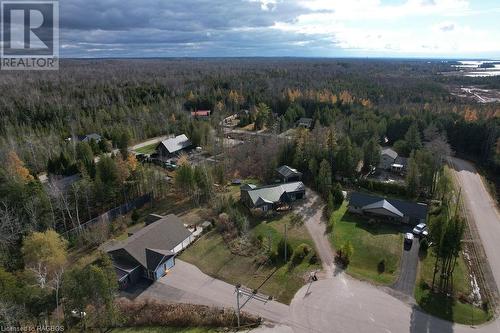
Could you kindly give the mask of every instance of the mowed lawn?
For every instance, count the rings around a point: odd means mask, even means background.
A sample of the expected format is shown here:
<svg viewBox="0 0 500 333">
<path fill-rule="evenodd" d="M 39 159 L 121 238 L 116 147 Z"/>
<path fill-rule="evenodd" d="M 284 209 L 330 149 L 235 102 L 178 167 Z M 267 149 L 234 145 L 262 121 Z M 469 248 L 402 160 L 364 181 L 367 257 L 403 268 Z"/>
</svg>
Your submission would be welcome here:
<svg viewBox="0 0 500 333">
<path fill-rule="evenodd" d="M 370 224 L 365 219 L 347 212 L 347 204 L 345 201 L 342 206 L 332 214 L 335 221 L 334 227 L 330 226 L 331 233 L 330 238 L 334 249 L 338 248 L 348 241 L 352 244 L 354 251 L 346 272 L 359 279 L 371 281 L 379 284 L 383 284 L 387 285 L 393 283 L 397 279 L 400 260 L 402 254 L 403 240 L 402 230 L 400 226 L 393 224 L 378 223 Z M 379 263 L 385 259 L 385 269 L 383 272 L 379 271 Z"/>
<path fill-rule="evenodd" d="M 287 265 L 276 266 L 272 264 L 260 265 L 255 262 L 256 257 L 248 257 L 232 254 L 221 236 L 217 231 L 213 230 L 202 237 L 194 244 L 181 254 L 180 259 L 192 263 L 208 275 L 225 281 L 232 284 L 240 283 L 250 288 L 258 288 L 261 293 L 271 296 L 288 305 L 295 294 L 305 283 L 310 272 L 320 268 L 320 262 L 309 264 L 314 249 L 297 267 L 291 268 Z M 272 241 L 272 246 L 276 249 L 278 241 L 284 235 L 284 225 L 288 222 L 288 239 L 293 248 L 302 243 L 309 244 L 313 250 L 312 242 L 307 231 L 304 226 L 290 227 L 290 215 L 286 215 L 276 219 L 262 221 L 249 232 L 256 236 L 261 235 L 265 238 L 264 242 L 268 242 L 269 237 Z"/>
<path fill-rule="evenodd" d="M 147 154 L 149 155 L 154 153 L 158 144 L 159 143 L 155 143 L 136 149 L 135 148 L 135 152 L 141 154 Z"/>
</svg>

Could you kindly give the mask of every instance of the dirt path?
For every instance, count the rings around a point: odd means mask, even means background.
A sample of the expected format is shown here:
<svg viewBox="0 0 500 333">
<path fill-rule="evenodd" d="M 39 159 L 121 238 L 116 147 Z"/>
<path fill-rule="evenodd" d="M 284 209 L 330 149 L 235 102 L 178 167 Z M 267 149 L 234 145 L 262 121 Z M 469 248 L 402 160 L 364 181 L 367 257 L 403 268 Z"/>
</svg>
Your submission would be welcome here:
<svg viewBox="0 0 500 333">
<path fill-rule="evenodd" d="M 318 194 L 307 188 L 307 194 L 306 201 L 301 206 L 297 208 L 296 212 L 304 218 L 305 225 L 315 244 L 316 250 L 322 262 L 322 264 L 327 276 L 332 276 L 334 271 L 334 254 L 329 239 L 326 228 L 326 222 L 323 217 L 323 212 L 324 204 L 322 200 L 318 195 Z"/>
</svg>

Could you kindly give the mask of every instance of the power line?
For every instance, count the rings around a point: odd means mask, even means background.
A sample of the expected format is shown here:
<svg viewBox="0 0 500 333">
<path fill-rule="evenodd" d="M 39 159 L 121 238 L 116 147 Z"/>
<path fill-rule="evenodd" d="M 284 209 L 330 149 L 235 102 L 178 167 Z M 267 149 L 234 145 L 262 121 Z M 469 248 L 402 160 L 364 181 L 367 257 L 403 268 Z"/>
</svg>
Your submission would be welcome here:
<svg viewBox="0 0 500 333">
<path fill-rule="evenodd" d="M 252 299 L 256 300 L 265 304 L 266 303 L 271 300 L 272 300 L 272 297 L 259 294 L 257 289 L 251 290 L 243 287 L 239 284 L 238 283 L 235 287 L 236 299 L 236 305 L 237 323 L 239 328 L 240 326 L 240 312 L 243 307 Z M 248 297 L 240 306 L 240 297 L 243 296 Z"/>
</svg>

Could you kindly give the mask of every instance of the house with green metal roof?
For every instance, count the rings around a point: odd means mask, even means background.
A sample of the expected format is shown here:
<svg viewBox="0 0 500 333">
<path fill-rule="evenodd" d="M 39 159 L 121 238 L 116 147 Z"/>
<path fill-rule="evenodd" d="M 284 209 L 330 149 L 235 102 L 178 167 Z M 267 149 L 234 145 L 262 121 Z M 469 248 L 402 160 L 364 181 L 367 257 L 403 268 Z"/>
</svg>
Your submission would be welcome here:
<svg viewBox="0 0 500 333">
<path fill-rule="evenodd" d="M 264 212 L 277 209 L 289 205 L 297 200 L 305 198 L 305 187 L 303 183 L 299 181 L 299 182 L 282 183 L 260 187 L 250 184 L 246 184 L 240 187 L 241 198 L 240 200 L 250 209 L 258 209 L 264 211 Z"/>
</svg>

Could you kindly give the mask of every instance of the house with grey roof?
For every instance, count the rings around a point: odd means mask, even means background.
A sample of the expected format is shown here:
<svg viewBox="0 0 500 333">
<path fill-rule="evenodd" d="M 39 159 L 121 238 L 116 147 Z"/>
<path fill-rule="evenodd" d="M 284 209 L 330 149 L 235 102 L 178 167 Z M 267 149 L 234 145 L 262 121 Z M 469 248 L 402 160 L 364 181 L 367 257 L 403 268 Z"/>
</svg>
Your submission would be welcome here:
<svg viewBox="0 0 500 333">
<path fill-rule="evenodd" d="M 312 118 L 308 118 L 302 117 L 304 118 L 300 118 L 297 122 L 297 127 L 308 128 L 306 129 L 311 129 L 313 124 L 313 120 Z"/>
<path fill-rule="evenodd" d="M 286 165 L 283 165 L 276 169 L 276 171 L 281 181 L 285 183 L 290 182 L 300 181 L 302 177 L 302 173 L 297 170 Z"/>
<path fill-rule="evenodd" d="M 423 203 L 416 203 L 399 199 L 385 198 L 358 192 L 350 193 L 348 209 L 349 212 L 379 219 L 394 221 L 415 225 L 419 223 L 425 223 L 428 212 L 428 206 Z"/>
<path fill-rule="evenodd" d="M 125 240 L 108 249 L 107 252 L 111 256 L 117 275 L 120 288 L 124 289 L 135 283 L 142 277 L 153 281 L 157 280 L 166 274 L 175 264 L 175 255 L 187 247 L 194 239 L 193 235 L 176 215 L 171 214 L 166 216 L 152 215 L 146 219 L 146 226 L 131 235 Z"/>
<path fill-rule="evenodd" d="M 161 157 L 171 157 L 176 156 L 182 152 L 192 148 L 192 143 L 184 133 L 175 137 L 164 140 L 160 142 L 156 148 L 156 153 Z"/>
<path fill-rule="evenodd" d="M 378 167 L 380 169 L 396 172 L 400 172 L 404 171 L 407 167 L 407 158 L 399 156 L 399 155 L 396 151 L 389 147 L 382 147 L 380 154 L 380 161 Z"/>
<path fill-rule="evenodd" d="M 299 182 L 284 183 L 260 187 L 250 184 L 245 184 L 240 187 L 241 198 L 240 200 L 250 209 L 258 209 L 264 212 L 278 209 L 291 204 L 297 200 L 305 198 L 305 187 L 303 183 L 299 181 Z"/>
<path fill-rule="evenodd" d="M 96 133 L 92 133 L 90 134 L 82 135 L 78 136 L 78 140 L 82 142 L 89 142 L 93 140 L 97 143 L 98 143 L 102 140 L 102 136 Z"/>
</svg>

